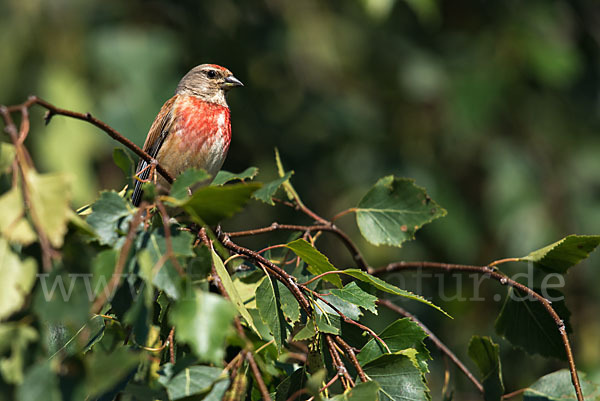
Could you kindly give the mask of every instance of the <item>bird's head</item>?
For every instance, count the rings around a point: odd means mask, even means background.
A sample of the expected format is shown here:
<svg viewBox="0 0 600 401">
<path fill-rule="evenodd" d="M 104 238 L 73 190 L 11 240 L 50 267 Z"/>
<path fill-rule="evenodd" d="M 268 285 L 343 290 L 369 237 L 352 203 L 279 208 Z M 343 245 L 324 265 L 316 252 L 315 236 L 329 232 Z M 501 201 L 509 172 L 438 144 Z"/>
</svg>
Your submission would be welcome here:
<svg viewBox="0 0 600 401">
<path fill-rule="evenodd" d="M 213 64 L 203 64 L 193 68 L 182 78 L 177 87 L 176 94 L 196 96 L 206 101 L 226 106 L 225 95 L 228 90 L 234 87 L 243 86 L 242 82 L 235 78 L 229 69 Z"/>
</svg>

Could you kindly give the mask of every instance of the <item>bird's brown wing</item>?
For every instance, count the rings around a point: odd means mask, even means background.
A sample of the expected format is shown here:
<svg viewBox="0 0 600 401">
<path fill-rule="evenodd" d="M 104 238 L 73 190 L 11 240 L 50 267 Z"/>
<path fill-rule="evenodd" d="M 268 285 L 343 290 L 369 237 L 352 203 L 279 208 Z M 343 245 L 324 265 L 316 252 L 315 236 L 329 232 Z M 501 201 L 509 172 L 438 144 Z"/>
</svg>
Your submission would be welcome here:
<svg viewBox="0 0 600 401">
<path fill-rule="evenodd" d="M 147 136 L 143 149 L 151 156 L 155 159 L 166 138 L 169 134 L 174 121 L 173 106 L 179 95 L 175 95 L 166 102 L 161 109 L 158 115 L 154 121 Z M 147 180 L 150 173 L 150 168 L 146 168 L 149 164 L 143 159 L 141 159 L 136 170 L 136 176 L 141 180 Z M 135 180 L 135 184 L 134 191 L 132 195 L 132 202 L 134 206 L 138 206 L 141 200 L 143 194 L 142 187 L 142 182 Z"/>
</svg>

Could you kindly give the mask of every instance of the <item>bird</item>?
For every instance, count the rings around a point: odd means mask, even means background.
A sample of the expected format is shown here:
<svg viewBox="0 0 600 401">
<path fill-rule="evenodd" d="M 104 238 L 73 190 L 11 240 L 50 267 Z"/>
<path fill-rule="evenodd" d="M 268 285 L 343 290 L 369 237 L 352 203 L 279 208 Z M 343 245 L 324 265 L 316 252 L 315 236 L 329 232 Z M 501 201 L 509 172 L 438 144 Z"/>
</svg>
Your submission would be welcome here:
<svg viewBox="0 0 600 401">
<path fill-rule="evenodd" d="M 202 64 L 191 69 L 180 81 L 173 96 L 165 102 L 151 126 L 142 148 L 174 177 L 190 168 L 203 168 L 213 177 L 220 170 L 226 157 L 231 140 L 231 127 L 230 110 L 226 100 L 226 94 L 231 88 L 245 86 L 227 68 L 214 64 Z M 151 167 L 146 160 L 140 159 L 137 167 L 135 184 L 131 199 L 134 206 L 139 206 L 143 194 L 142 185 L 149 178 Z M 158 173 L 158 185 L 169 189 L 169 183 Z"/>
</svg>

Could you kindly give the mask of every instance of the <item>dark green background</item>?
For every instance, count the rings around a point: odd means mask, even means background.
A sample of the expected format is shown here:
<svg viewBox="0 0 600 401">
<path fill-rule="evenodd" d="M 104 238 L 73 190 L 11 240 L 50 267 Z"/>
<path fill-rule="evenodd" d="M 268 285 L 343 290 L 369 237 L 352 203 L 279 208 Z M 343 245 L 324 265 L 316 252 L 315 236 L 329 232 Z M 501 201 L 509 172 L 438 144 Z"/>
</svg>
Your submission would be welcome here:
<svg viewBox="0 0 600 401">
<path fill-rule="evenodd" d="M 0 4 L 0 104 L 18 103 L 33 93 L 61 107 L 90 112 L 141 145 L 153 119 L 182 76 L 193 66 L 207 61 L 227 66 L 246 86 L 229 94 L 233 123 L 233 142 L 224 169 L 237 172 L 251 165 L 260 167 L 264 181 L 275 177 L 272 148 L 279 147 L 286 168 L 296 170 L 292 181 L 308 206 L 327 217 L 355 204 L 378 178 L 390 174 L 415 178 L 450 213 L 418 233 L 416 241 L 398 249 L 372 247 L 360 239 L 352 217 L 344 217 L 339 224 L 353 234 L 373 266 L 396 260 L 429 260 L 479 264 L 503 257 L 523 255 L 571 233 L 600 234 L 600 4 L 595 0 L 557 1 L 426 0 L 264 1 L 128 1 L 4 0 Z M 75 208 L 94 200 L 101 188 L 121 189 L 127 180 L 110 160 L 114 142 L 92 126 L 58 117 L 45 129 L 41 123 L 42 111 L 35 109 L 29 146 L 41 169 L 73 172 Z M 598 254 L 568 275 L 567 304 L 573 313 L 574 349 L 579 368 L 600 376 L 600 328 Z M 439 299 L 440 278 L 425 279 L 421 290 L 456 316 L 453 322 L 408 303 L 464 359 L 470 334 L 487 335 L 493 333 L 493 315 L 501 306 L 492 297 L 505 289 L 486 283 L 480 291 L 486 302 L 445 302 Z M 501 341 L 506 388 L 513 391 L 564 364 L 525 356 Z M 257 205 L 249 212 L 226 224 L 226 229 L 249 228 L 273 222 L 305 222 L 300 216 Z M 445 295 L 472 293 L 473 279 L 465 278 L 460 289 L 456 279 L 445 277 Z M 323 244 L 335 263 L 344 266 L 350 263 L 343 249 L 327 239 Z M 443 378 L 443 361 L 434 349 L 435 362 L 430 380 L 437 392 Z M 467 400 L 474 388 L 456 372 L 457 399 Z M 418 282 L 408 279 L 407 286 L 416 291 Z"/>
</svg>

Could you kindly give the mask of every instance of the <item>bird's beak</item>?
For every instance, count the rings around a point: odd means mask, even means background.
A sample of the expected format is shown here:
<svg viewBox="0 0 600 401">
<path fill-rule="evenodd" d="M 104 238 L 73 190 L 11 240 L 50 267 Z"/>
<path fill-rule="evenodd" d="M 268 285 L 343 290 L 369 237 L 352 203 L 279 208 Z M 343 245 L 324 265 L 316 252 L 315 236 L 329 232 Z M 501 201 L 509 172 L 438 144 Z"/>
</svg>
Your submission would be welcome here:
<svg viewBox="0 0 600 401">
<path fill-rule="evenodd" d="M 231 75 L 227 77 L 223 80 L 225 81 L 223 87 L 228 89 L 233 87 L 244 86 L 243 83 L 232 75 Z"/>
</svg>

